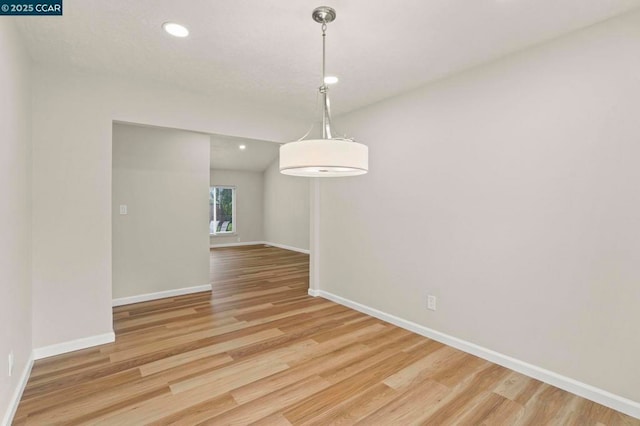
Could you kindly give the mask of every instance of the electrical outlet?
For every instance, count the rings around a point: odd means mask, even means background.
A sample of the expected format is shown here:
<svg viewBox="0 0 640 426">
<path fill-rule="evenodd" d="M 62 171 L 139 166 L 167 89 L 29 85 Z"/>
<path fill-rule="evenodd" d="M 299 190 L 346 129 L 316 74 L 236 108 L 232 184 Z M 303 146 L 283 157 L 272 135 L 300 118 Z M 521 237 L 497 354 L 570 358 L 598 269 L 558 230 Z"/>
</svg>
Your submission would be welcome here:
<svg viewBox="0 0 640 426">
<path fill-rule="evenodd" d="M 436 311 L 437 307 L 437 300 L 436 296 L 432 295 L 427 295 L 427 309 L 434 311 Z"/>
<path fill-rule="evenodd" d="M 14 356 L 13 351 L 11 351 L 8 356 L 8 376 L 11 377 L 13 372 L 14 362 Z"/>
</svg>

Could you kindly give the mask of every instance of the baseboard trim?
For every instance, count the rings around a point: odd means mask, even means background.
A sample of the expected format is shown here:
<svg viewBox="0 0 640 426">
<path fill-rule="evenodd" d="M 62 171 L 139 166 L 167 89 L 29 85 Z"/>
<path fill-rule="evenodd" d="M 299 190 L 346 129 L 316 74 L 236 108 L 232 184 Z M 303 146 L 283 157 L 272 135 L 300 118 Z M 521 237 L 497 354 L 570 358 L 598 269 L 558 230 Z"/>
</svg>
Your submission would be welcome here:
<svg viewBox="0 0 640 426">
<path fill-rule="evenodd" d="M 11 425 L 23 393 L 28 381 L 34 361 L 34 353 L 32 351 L 23 370 L 22 374 L 12 395 L 8 406 L 1 423 L 3 426 L 7 426 Z"/>
<path fill-rule="evenodd" d="M 374 317 L 463 351 L 536 379 L 610 408 L 640 419 L 640 402 L 634 401 L 593 386 L 511 357 L 472 343 L 423 326 L 376 309 L 342 297 L 326 291 L 309 289 L 309 295 L 322 297 Z"/>
<path fill-rule="evenodd" d="M 295 247 L 277 243 L 268 242 L 264 242 L 264 245 L 265 244 L 283 249 L 302 253 L 306 254 L 310 254 L 310 250 L 306 249 L 303 249 Z"/>
<path fill-rule="evenodd" d="M 228 243 L 212 244 L 211 243 L 210 248 L 214 248 L 233 247 L 241 246 L 256 245 L 260 245 L 267 244 L 263 241 L 252 241 L 250 242 L 242 242 Z"/>
<path fill-rule="evenodd" d="M 250 242 L 227 243 L 210 245 L 210 248 L 236 247 L 238 246 L 261 245 L 269 245 L 274 247 L 281 248 L 287 250 L 294 251 L 306 254 L 310 254 L 310 250 L 306 249 L 299 248 L 283 244 L 270 242 L 266 241 L 254 241 Z"/>
<path fill-rule="evenodd" d="M 70 341 L 33 349 L 33 358 L 36 360 L 70 352 L 104 344 L 115 342 L 115 334 L 112 330 L 111 332 L 93 336 L 77 339 Z"/>
<path fill-rule="evenodd" d="M 211 284 L 207 284 L 203 285 L 164 291 L 139 295 L 113 299 L 112 304 L 113 307 L 137 303 L 154 300 L 171 297 L 195 293 L 209 291 L 213 290 Z"/>
</svg>

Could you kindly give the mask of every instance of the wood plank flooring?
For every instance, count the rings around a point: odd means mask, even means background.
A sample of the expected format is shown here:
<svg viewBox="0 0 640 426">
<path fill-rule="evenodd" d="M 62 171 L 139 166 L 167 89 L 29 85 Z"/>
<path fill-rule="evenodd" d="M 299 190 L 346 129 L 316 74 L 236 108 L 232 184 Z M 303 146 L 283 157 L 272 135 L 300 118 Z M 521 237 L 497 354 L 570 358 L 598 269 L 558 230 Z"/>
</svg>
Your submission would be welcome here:
<svg viewBox="0 0 640 426">
<path fill-rule="evenodd" d="M 251 246 L 211 250 L 211 272 L 213 291 L 114 308 L 115 343 L 36 361 L 14 421 L 15 425 L 88 424 L 95 425 L 196 424 L 317 425 L 351 424 L 368 425 L 479 425 L 640 425 L 640 421 L 527 377 L 326 300 L 307 296 L 309 256 L 272 247 Z"/>
</svg>

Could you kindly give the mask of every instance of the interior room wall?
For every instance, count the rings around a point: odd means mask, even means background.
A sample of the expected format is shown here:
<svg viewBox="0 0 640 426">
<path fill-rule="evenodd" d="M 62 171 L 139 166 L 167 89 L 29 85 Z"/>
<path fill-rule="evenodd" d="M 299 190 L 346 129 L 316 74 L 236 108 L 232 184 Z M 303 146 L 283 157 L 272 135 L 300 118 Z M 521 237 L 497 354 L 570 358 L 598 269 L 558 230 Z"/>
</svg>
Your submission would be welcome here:
<svg viewBox="0 0 640 426">
<path fill-rule="evenodd" d="M 358 178 L 322 179 L 320 197 L 320 289 L 532 364 L 635 401 L 640 401 L 640 332 L 640 285 L 640 197 L 639 136 L 640 132 L 640 13 L 617 18 L 340 117 L 338 125 L 370 147 L 370 173 Z M 426 310 L 426 294 L 437 295 L 437 311 Z"/>
<path fill-rule="evenodd" d="M 224 236 L 210 236 L 210 245 L 226 244 L 242 242 L 259 242 L 264 240 L 263 225 L 263 173 L 259 172 L 236 170 L 228 170 L 210 169 L 210 185 L 231 186 L 236 187 L 236 211 L 237 217 L 234 235 Z"/>
<path fill-rule="evenodd" d="M 209 283 L 209 245 L 206 232 L 208 220 L 209 136 L 205 134 L 176 130 L 118 124 L 113 124 L 113 197 L 112 214 L 114 219 L 112 228 L 113 264 L 113 299 L 205 285 Z M 127 205 L 127 214 L 121 215 L 119 211 L 120 205 Z"/>
<path fill-rule="evenodd" d="M 310 193 L 310 179 L 284 175 L 279 172 L 279 159 L 277 159 L 264 171 L 264 225 L 265 241 L 303 250 L 309 250 L 310 226 Z"/>
<path fill-rule="evenodd" d="M 29 364 L 32 349 L 31 328 L 31 258 L 30 254 L 31 240 L 31 155 L 30 60 L 20 37 L 12 22 L 3 18 L 0 22 L 0 117 L 0 328 L 0 423 L 8 422 L 13 399 Z M 8 357 L 12 351 L 14 358 L 13 374 L 8 376 Z"/>
<path fill-rule="evenodd" d="M 305 124 L 265 107 L 222 95 L 210 96 L 171 89 L 153 82 L 130 80 L 35 65 L 33 76 L 33 198 L 37 204 L 33 213 L 33 341 L 35 347 L 52 345 L 112 332 L 112 248 L 111 237 L 112 208 L 111 201 L 112 163 L 112 122 L 117 121 L 275 141 L 286 140 L 304 129 Z"/>
</svg>

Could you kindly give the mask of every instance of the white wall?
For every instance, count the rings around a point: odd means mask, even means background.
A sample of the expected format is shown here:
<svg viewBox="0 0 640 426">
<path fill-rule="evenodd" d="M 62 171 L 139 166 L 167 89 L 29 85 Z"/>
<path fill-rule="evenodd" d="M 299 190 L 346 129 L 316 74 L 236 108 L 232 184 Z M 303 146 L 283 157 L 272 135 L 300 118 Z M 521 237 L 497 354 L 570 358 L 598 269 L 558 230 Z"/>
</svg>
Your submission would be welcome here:
<svg viewBox="0 0 640 426">
<path fill-rule="evenodd" d="M 210 185 L 229 186 L 236 186 L 236 210 L 237 218 L 234 218 L 234 227 L 235 235 L 225 236 L 210 236 L 210 243 L 211 245 L 241 242 L 264 241 L 263 224 L 263 172 L 257 172 L 234 170 L 222 170 L 212 169 L 210 172 Z"/>
<path fill-rule="evenodd" d="M 341 117 L 339 125 L 370 146 L 370 174 L 356 178 L 321 180 L 320 267 L 321 289 L 570 377 L 633 400 L 640 401 L 640 267 L 640 166 L 640 54 L 640 13 L 618 18 Z M 427 292 L 439 297 L 436 313 L 425 309 Z"/>
<path fill-rule="evenodd" d="M 8 413 L 10 401 L 19 385 L 19 381 L 31 354 L 31 258 L 30 254 L 31 240 L 31 181 L 30 62 L 24 46 L 12 22 L 5 17 L 0 22 L 0 249 L 0 424 Z M 12 377 L 8 376 L 7 364 L 8 354 L 13 351 L 15 362 Z"/>
<path fill-rule="evenodd" d="M 209 244 L 206 232 L 208 228 L 209 136 L 199 133 L 148 127 L 113 124 L 113 204 L 112 209 L 113 225 L 112 230 L 113 258 L 113 299 L 196 286 L 201 286 L 209 283 Z M 119 215 L 119 205 L 127 205 L 127 215 Z"/>
<path fill-rule="evenodd" d="M 305 250 L 309 249 L 310 228 L 309 213 L 310 198 L 309 191 L 311 179 L 284 175 L 279 172 L 279 160 L 277 159 L 264 171 L 264 221 L 265 241 Z"/>
<path fill-rule="evenodd" d="M 33 196 L 34 202 L 33 225 L 33 342 L 36 347 L 54 344 L 110 332 L 112 328 L 111 291 L 112 280 L 111 241 L 112 121 L 136 123 L 267 140 L 286 140 L 304 129 L 304 123 L 295 123 L 264 107 L 223 97 L 207 96 L 169 89 L 146 82 L 132 81 L 40 67 L 36 67 L 33 77 Z"/>
</svg>

